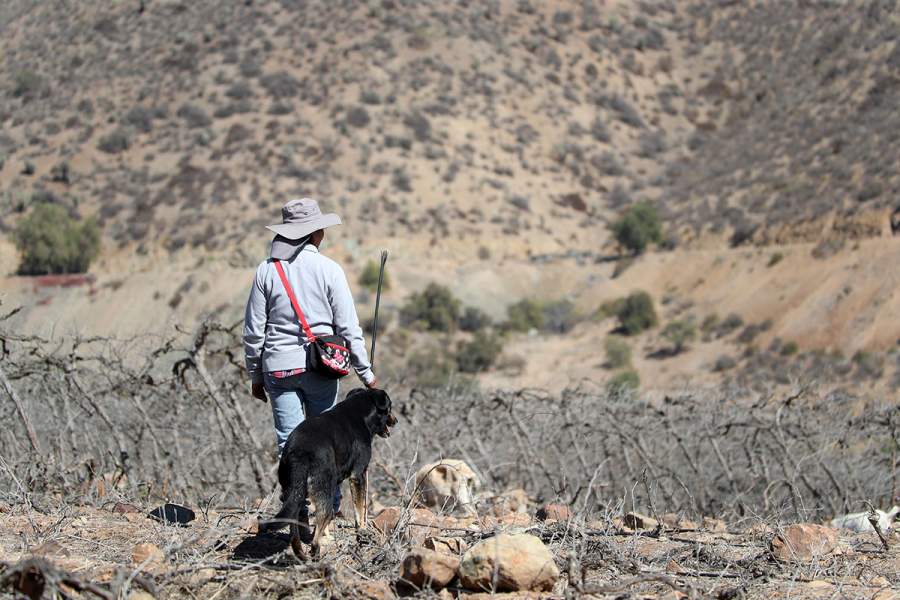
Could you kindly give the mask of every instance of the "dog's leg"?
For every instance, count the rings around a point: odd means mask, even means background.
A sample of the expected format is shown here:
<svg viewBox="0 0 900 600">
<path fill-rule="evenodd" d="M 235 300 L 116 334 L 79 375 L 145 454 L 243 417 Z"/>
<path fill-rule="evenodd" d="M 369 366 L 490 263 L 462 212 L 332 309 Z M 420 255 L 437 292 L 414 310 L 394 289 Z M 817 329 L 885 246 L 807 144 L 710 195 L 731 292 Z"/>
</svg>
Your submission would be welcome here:
<svg viewBox="0 0 900 600">
<path fill-rule="evenodd" d="M 335 474 L 331 472 L 318 472 L 310 478 L 310 496 L 316 504 L 315 523 L 315 528 L 311 545 L 311 552 L 312 556 L 318 556 L 322 538 L 327 535 L 329 527 L 334 517 L 333 500 L 337 482 Z"/>
<path fill-rule="evenodd" d="M 367 481 L 368 483 L 367 471 L 363 471 L 360 475 L 356 476 L 350 478 L 350 487 L 354 508 L 355 524 L 358 529 L 367 527 Z"/>
<path fill-rule="evenodd" d="M 302 545 L 299 529 L 296 525 L 291 525 L 291 547 L 296 556 L 302 561 L 308 560 L 308 557 Z"/>
<path fill-rule="evenodd" d="M 316 557 L 318 557 L 320 552 L 320 543 L 321 539 L 325 534 L 331 523 L 333 518 L 333 513 L 329 504 L 327 510 L 318 511 L 315 516 L 315 530 L 311 546 L 311 554 Z"/>
</svg>

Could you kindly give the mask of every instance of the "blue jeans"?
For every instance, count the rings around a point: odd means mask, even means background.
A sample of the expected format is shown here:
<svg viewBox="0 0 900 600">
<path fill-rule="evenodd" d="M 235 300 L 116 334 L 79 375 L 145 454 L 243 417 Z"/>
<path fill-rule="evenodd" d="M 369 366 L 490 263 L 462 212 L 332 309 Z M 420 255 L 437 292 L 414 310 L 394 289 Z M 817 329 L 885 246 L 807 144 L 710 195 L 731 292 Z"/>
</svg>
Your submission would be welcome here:
<svg viewBox="0 0 900 600">
<path fill-rule="evenodd" d="M 264 373 L 264 386 L 272 407 L 277 444 L 280 455 L 292 431 L 308 417 L 316 416 L 331 409 L 336 405 L 339 388 L 338 380 L 330 379 L 310 371 L 283 378 L 276 378 L 269 373 Z M 341 497 L 340 484 L 335 491 L 334 509 L 336 513 L 340 506 Z"/>
</svg>

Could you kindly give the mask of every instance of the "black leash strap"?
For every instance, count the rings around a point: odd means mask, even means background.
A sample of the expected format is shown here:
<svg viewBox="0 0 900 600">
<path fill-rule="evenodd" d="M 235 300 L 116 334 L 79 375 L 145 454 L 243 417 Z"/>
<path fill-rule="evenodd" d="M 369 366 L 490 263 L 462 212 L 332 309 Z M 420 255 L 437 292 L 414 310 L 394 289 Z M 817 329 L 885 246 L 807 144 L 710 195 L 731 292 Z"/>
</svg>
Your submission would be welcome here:
<svg viewBox="0 0 900 600">
<path fill-rule="evenodd" d="M 373 327 L 371 348 L 370 355 L 370 363 L 374 368 L 375 356 L 375 350 L 378 327 L 378 315 L 382 290 L 383 281 L 388 254 L 387 250 L 383 250 L 381 254 L 380 268 L 377 291 L 376 297 L 375 310 L 373 322 Z"/>
</svg>

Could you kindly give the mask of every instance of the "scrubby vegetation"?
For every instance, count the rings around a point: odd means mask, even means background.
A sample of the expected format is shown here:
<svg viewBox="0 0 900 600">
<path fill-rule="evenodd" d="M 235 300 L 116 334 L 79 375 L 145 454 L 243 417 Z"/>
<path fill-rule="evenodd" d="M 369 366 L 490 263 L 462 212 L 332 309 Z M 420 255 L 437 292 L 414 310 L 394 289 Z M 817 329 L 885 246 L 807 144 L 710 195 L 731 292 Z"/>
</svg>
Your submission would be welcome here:
<svg viewBox="0 0 900 600">
<path fill-rule="evenodd" d="M 635 335 L 641 332 L 654 327 L 658 324 L 658 319 L 652 298 L 647 292 L 637 291 L 624 298 L 617 308 L 616 316 L 622 333 L 629 335 Z"/>
<path fill-rule="evenodd" d="M 494 365 L 500 356 L 503 346 L 501 338 L 495 333 L 481 330 L 475 333 L 471 340 L 466 341 L 460 344 L 456 352 L 456 363 L 460 372 L 473 374 L 486 371 Z"/>
<path fill-rule="evenodd" d="M 539 330 L 543 328 L 544 324 L 544 315 L 541 303 L 535 299 L 529 298 L 525 298 L 507 307 L 507 319 L 505 326 L 507 329 L 518 332 L 527 332 L 532 329 Z"/>
<path fill-rule="evenodd" d="M 626 340 L 620 336 L 614 335 L 609 335 L 605 341 L 606 366 L 612 369 L 616 369 L 631 366 L 631 350 L 630 346 Z"/>
<path fill-rule="evenodd" d="M 372 260 L 367 261 L 360 274 L 359 279 L 359 284 L 364 288 L 370 291 L 376 291 L 379 279 L 380 267 L 378 263 Z M 386 271 L 383 278 L 382 287 L 385 292 L 391 289 L 390 275 Z"/>
<path fill-rule="evenodd" d="M 672 352 L 676 354 L 681 353 L 689 343 L 695 340 L 697 336 L 697 329 L 693 322 L 689 320 L 676 320 L 668 323 L 662 330 L 661 335 L 671 343 L 672 347 Z"/>
<path fill-rule="evenodd" d="M 61 274 L 86 272 L 92 261 L 98 256 L 100 249 L 100 230 L 95 220 L 91 219 L 80 220 L 74 219 L 63 206 L 41 202 L 35 206 L 29 214 L 20 221 L 14 233 L 14 239 L 21 256 L 18 272 L 24 275 Z"/>
<path fill-rule="evenodd" d="M 623 370 L 611 377 L 607 383 L 607 389 L 610 393 L 617 394 L 623 394 L 628 391 L 635 390 L 640 387 L 640 379 L 638 373 L 633 370 Z"/>
<path fill-rule="evenodd" d="M 455 328 L 460 314 L 461 306 L 460 302 L 447 287 L 432 282 L 423 291 L 413 293 L 400 310 L 400 316 L 401 324 L 408 326 L 419 326 L 427 330 L 447 332 Z"/>
<path fill-rule="evenodd" d="M 640 202 L 627 209 L 611 227 L 612 233 L 620 246 L 633 254 L 639 254 L 645 251 L 650 244 L 662 242 L 662 224 L 658 213 L 654 205 L 648 202 Z"/>
</svg>

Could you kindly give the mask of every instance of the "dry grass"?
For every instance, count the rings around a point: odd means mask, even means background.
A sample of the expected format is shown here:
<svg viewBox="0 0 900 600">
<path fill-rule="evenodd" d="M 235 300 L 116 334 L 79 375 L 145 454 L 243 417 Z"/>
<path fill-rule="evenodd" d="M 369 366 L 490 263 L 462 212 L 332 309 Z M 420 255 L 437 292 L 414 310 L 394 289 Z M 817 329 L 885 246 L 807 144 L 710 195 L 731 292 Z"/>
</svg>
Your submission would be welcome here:
<svg viewBox="0 0 900 600">
<path fill-rule="evenodd" d="M 611 395 L 585 387 L 554 396 L 530 390 L 485 395 L 467 387 L 434 392 L 393 390 L 399 424 L 390 440 L 378 440 L 371 470 L 373 504 L 406 507 L 398 528 L 388 537 L 371 530 L 357 535 L 346 521 L 339 524 L 334 543 L 320 562 L 300 565 L 288 551 L 286 535 L 252 535 L 256 515 L 274 512 L 274 458 L 268 445 L 268 408 L 248 403 L 233 352 L 236 343 L 231 330 L 207 323 L 187 349 L 162 344 L 137 364 L 116 349 L 135 340 L 58 340 L 55 346 L 6 332 L 2 337 L 9 353 L 1 367 L 24 410 L 8 405 L 0 438 L 0 492 L 4 524 L 0 539 L 7 574 L 31 554 L 46 555 L 62 579 L 94 584 L 109 597 L 125 597 L 128 588 L 145 587 L 160 597 L 224 597 L 300 595 L 346 597 L 366 581 L 395 581 L 404 552 L 428 535 L 450 535 L 473 543 L 499 528 L 531 531 L 547 543 L 564 573 L 555 593 L 612 594 L 614 589 L 634 594 L 658 593 L 672 587 L 691 596 L 751 597 L 835 594 L 871 597 L 882 585 L 897 584 L 897 544 L 886 554 L 874 534 L 844 538 L 840 552 L 812 563 L 783 565 L 771 559 L 766 545 L 782 524 L 822 520 L 868 501 L 885 506 L 897 492 L 897 414 L 891 406 L 846 407 L 798 394 L 785 398 L 748 397 L 738 392 L 714 396 L 678 395 L 653 404 L 636 395 Z M 420 464 L 442 456 L 463 458 L 474 468 L 490 493 L 523 486 L 532 500 L 527 515 L 540 503 L 555 501 L 569 506 L 573 517 L 558 523 L 511 517 L 496 507 L 496 497 L 482 496 L 477 520 L 412 511 L 413 475 Z M 187 527 L 171 527 L 146 518 L 146 512 L 163 501 L 177 501 L 197 509 L 198 519 Z M 625 530 L 620 515 L 636 509 L 670 525 L 642 531 Z M 159 563 L 133 564 L 132 548 L 142 542 L 155 544 L 165 556 Z M 697 529 L 704 515 L 725 518 L 728 532 Z M 33 425 L 38 454 L 24 435 L 23 415 Z M 138 513 L 121 513 L 125 503 L 137 505 Z"/>
</svg>

